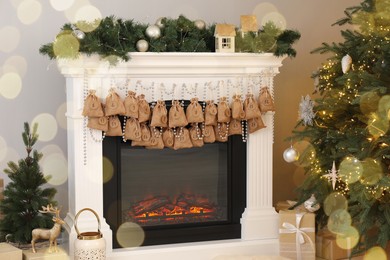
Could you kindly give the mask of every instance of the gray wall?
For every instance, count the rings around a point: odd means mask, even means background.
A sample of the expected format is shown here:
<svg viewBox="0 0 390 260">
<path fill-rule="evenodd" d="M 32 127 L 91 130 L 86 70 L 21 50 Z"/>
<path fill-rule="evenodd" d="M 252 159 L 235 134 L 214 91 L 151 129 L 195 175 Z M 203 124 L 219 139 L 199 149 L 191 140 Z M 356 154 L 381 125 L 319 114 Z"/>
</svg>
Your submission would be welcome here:
<svg viewBox="0 0 390 260">
<path fill-rule="evenodd" d="M 10 181 L 2 171 L 10 160 L 17 160 L 25 155 L 21 134 L 24 122 L 39 121 L 41 139 L 35 147 L 46 155 L 41 162 L 44 173 L 53 175 L 51 182 L 59 190 L 56 198 L 63 207 L 63 215 L 67 210 L 66 156 L 66 122 L 64 114 L 65 92 L 65 81 L 58 71 L 54 62 L 39 54 L 38 50 L 41 45 L 52 41 L 62 25 L 67 22 L 69 11 L 56 11 L 50 3 L 70 3 L 74 1 L 54 0 L 49 1 L 29 0 L 0 0 L 0 177 Z M 286 163 L 282 157 L 283 151 L 290 145 L 285 140 L 290 134 L 297 120 L 298 106 L 301 96 L 312 93 L 313 85 L 310 75 L 325 60 L 326 56 L 310 54 L 310 51 L 324 42 L 340 41 L 340 27 L 330 25 L 342 17 L 344 8 L 358 4 L 359 0 L 329 0 L 325 1 L 315 0 L 276 0 L 268 2 L 261 0 L 218 0 L 210 1 L 200 0 L 196 1 L 182 0 L 150 0 L 145 2 L 110 0 L 92 0 L 88 2 L 98 8 L 103 16 L 112 15 L 145 23 L 153 23 L 161 16 L 176 18 L 181 13 L 191 19 L 204 19 L 207 23 L 224 22 L 239 25 L 239 15 L 256 13 L 259 20 L 274 8 L 287 20 L 287 28 L 300 30 L 302 37 L 295 47 L 299 55 L 293 59 L 286 59 L 280 73 L 275 80 L 276 105 L 277 109 L 275 127 L 274 162 L 274 202 L 284 199 L 293 199 L 295 186 L 302 178 L 302 173 L 292 164 Z M 76 0 L 77 4 L 89 3 L 85 0 Z"/>
</svg>

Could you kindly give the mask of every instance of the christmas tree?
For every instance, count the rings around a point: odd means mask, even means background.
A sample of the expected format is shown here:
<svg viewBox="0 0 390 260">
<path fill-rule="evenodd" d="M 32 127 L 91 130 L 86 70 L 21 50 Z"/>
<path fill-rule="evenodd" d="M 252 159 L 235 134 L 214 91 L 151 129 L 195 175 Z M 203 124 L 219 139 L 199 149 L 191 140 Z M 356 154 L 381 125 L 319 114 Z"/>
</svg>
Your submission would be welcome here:
<svg viewBox="0 0 390 260">
<path fill-rule="evenodd" d="M 47 180 L 40 170 L 39 161 L 43 155 L 32 148 L 38 139 L 37 128 L 37 124 L 34 124 L 32 132 L 28 123 L 24 123 L 24 132 L 22 133 L 23 141 L 25 145 L 27 153 L 27 157 L 18 161 L 18 163 L 12 162 L 8 162 L 8 168 L 4 171 L 12 181 L 5 187 L 4 194 L 4 199 L 0 203 L 0 210 L 4 216 L 0 221 L 0 228 L 1 240 L 5 240 L 23 244 L 30 243 L 32 237 L 31 233 L 34 228 L 51 228 L 53 225 L 52 216 L 42 215 L 37 212 L 44 206 L 51 204 L 55 205 L 53 198 L 56 193 L 55 188 L 42 188 L 47 182 Z"/>
<path fill-rule="evenodd" d="M 293 134 L 294 145 L 300 146 L 300 156 L 296 163 L 305 168 L 306 178 L 298 190 L 300 204 L 309 199 L 313 193 L 321 207 L 317 214 L 317 220 L 321 227 L 325 226 L 339 238 L 350 238 L 355 252 L 378 246 L 385 247 L 390 239 L 390 139 L 389 125 L 390 119 L 390 0 L 365 0 L 359 6 L 347 8 L 345 12 L 346 16 L 335 23 L 337 25 L 350 25 L 349 29 L 342 30 L 341 33 L 345 41 L 341 43 L 324 44 L 312 52 L 325 53 L 330 56 L 313 76 L 315 81 L 317 98 L 314 103 L 309 97 L 303 98 L 300 107 L 300 121 Z"/>
</svg>

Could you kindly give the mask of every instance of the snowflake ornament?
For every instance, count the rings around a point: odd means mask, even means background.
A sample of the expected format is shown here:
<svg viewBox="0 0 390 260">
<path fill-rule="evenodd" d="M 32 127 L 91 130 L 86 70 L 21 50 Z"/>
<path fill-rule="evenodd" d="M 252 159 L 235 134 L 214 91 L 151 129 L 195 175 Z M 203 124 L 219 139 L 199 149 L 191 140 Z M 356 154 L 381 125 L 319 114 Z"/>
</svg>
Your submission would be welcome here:
<svg viewBox="0 0 390 260">
<path fill-rule="evenodd" d="M 305 95 L 307 96 L 305 97 L 302 96 L 301 101 L 299 105 L 299 117 L 303 122 L 304 126 L 311 125 L 309 126 L 313 125 L 313 120 L 315 116 L 315 114 L 313 110 L 314 104 L 309 95 Z"/>
<path fill-rule="evenodd" d="M 333 161 L 332 169 L 330 170 L 328 170 L 328 174 L 325 174 L 324 177 L 327 177 L 329 181 L 333 182 L 332 183 L 332 187 L 334 191 L 335 190 L 335 186 L 338 179 L 339 179 L 338 172 L 335 165 L 335 161 Z"/>
</svg>

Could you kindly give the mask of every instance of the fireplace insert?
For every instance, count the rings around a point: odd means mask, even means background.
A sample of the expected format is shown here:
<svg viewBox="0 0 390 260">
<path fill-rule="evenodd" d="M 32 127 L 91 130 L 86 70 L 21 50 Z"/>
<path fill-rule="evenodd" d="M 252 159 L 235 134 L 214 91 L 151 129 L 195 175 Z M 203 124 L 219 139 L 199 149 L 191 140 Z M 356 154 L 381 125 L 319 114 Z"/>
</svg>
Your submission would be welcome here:
<svg viewBox="0 0 390 260">
<path fill-rule="evenodd" d="M 177 150 L 166 148 L 159 150 L 146 149 L 142 147 L 132 147 L 129 141 L 124 143 L 121 137 L 106 137 L 103 142 L 103 150 L 104 162 L 110 166 L 104 165 L 104 172 L 109 168 L 113 173 L 111 178 L 104 183 L 103 191 L 104 195 L 104 215 L 113 232 L 113 244 L 115 249 L 123 246 L 118 242 L 115 235 L 120 225 L 127 222 L 136 223 L 144 230 L 145 236 L 142 246 L 152 245 L 240 238 L 241 232 L 240 219 L 246 204 L 246 143 L 242 142 L 241 136 L 230 136 L 228 142 L 207 144 L 202 147 Z"/>
</svg>

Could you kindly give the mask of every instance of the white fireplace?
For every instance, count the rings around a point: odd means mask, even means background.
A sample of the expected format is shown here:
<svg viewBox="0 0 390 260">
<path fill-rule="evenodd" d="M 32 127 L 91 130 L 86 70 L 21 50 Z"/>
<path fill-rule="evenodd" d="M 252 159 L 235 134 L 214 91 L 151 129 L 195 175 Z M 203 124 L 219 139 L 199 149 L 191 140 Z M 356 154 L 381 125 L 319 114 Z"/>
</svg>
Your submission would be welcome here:
<svg viewBox="0 0 390 260">
<path fill-rule="evenodd" d="M 127 90 L 134 90 L 139 94 L 145 94 L 147 101 L 151 102 L 160 99 L 189 99 L 195 96 L 200 100 L 215 99 L 222 96 L 230 97 L 237 92 L 243 95 L 249 92 L 258 95 L 260 86 L 266 85 L 273 92 L 273 78 L 279 71 L 283 58 L 278 58 L 271 54 L 223 53 L 130 53 L 131 61 L 119 63 L 113 66 L 95 56 L 83 56 L 76 60 L 59 60 L 58 65 L 61 72 L 66 77 L 68 144 L 68 189 L 69 211 L 65 219 L 66 223 L 65 227 L 69 238 L 69 255 L 73 256 L 73 244 L 77 234 L 74 227 L 74 218 L 77 212 L 84 208 L 92 208 L 100 217 L 102 232 L 107 244 L 107 259 L 211 259 L 220 255 L 278 255 L 278 216 L 272 204 L 273 113 L 269 112 L 262 116 L 267 127 L 249 135 L 247 146 L 247 204 L 241 219 L 241 239 L 236 239 L 152 246 L 133 248 L 112 249 L 112 230 L 103 217 L 103 176 L 101 132 L 95 130 L 91 131 L 86 127 L 86 119 L 81 115 L 84 100 L 89 89 L 95 89 L 99 97 L 104 98 L 113 86 L 123 98 Z M 88 231 L 98 229 L 95 215 L 80 215 L 77 221 L 78 229 Z"/>
</svg>

